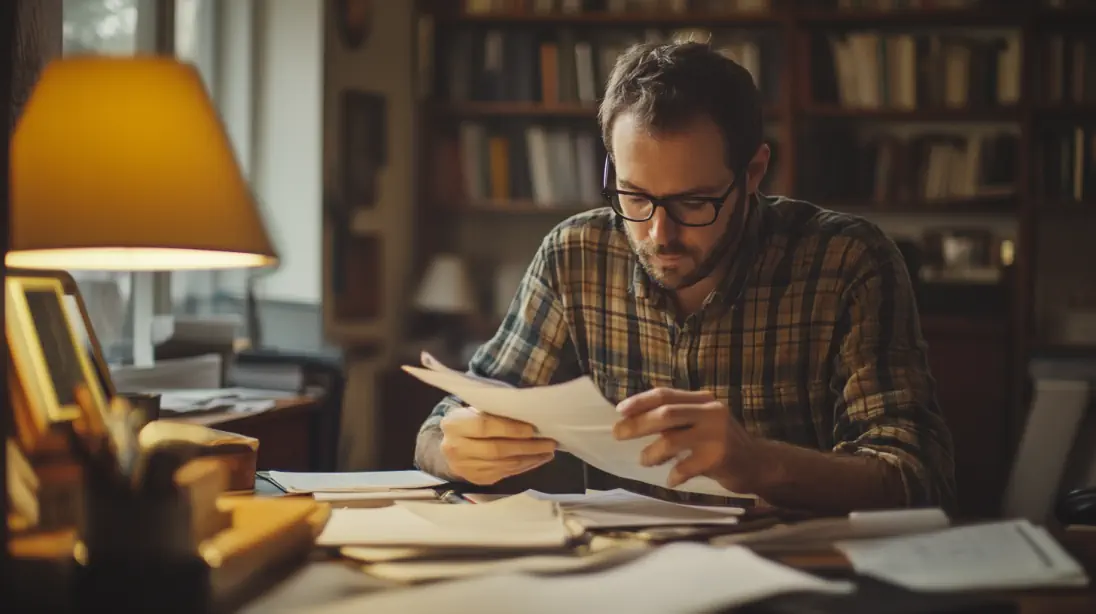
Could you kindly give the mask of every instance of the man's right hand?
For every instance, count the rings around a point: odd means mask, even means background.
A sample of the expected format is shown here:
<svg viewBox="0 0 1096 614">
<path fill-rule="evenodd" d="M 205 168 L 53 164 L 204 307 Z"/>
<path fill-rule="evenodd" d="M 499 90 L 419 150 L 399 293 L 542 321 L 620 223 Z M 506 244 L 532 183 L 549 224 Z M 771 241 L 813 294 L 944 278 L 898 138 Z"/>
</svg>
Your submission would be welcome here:
<svg viewBox="0 0 1096 614">
<path fill-rule="evenodd" d="M 440 448 L 453 477 L 478 485 L 491 485 L 505 478 L 529 471 L 550 461 L 554 456 L 556 442 L 551 439 L 536 437 L 534 428 L 528 423 L 485 414 L 471 407 L 459 407 L 448 412 L 439 423 L 443 435 Z"/>
</svg>

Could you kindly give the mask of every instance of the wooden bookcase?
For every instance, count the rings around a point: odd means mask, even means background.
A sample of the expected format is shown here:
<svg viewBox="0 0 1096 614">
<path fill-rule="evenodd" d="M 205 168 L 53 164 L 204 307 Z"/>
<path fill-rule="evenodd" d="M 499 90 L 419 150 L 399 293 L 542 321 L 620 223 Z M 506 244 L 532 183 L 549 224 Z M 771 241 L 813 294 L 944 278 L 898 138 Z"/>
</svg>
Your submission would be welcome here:
<svg viewBox="0 0 1096 614">
<path fill-rule="evenodd" d="M 756 44 L 758 83 L 767 98 L 766 134 L 775 146 L 775 168 L 767 191 L 807 199 L 827 207 L 866 215 L 897 215 L 945 226 L 958 219 L 966 227 L 983 219 L 1012 228 L 1011 250 L 992 247 L 996 262 L 1006 250 L 1010 261 L 993 290 L 962 299 L 976 308 L 922 315 L 942 399 L 955 433 L 964 512 L 996 512 L 1027 400 L 1027 356 L 1040 339 L 1036 325 L 1037 229 L 1044 216 L 1096 209 L 1096 139 L 1085 128 L 1096 121 L 1096 33 L 1096 3 L 1065 0 L 624 0 L 554 0 L 419 0 L 420 32 L 431 33 L 420 57 L 415 271 L 421 273 L 432 254 L 483 249 L 484 240 L 457 229 L 490 226 L 508 235 L 527 224 L 537 226 L 519 257 L 531 255 L 545 228 L 579 210 L 598 205 L 603 151 L 597 131 L 595 107 L 605 80 L 600 50 L 620 43 L 628 32 L 639 41 L 657 30 L 664 39 L 686 29 L 704 29 L 732 44 Z M 531 171 L 515 174 L 515 149 L 528 149 L 528 126 L 560 127 L 585 137 L 592 154 L 571 146 L 574 191 L 566 199 L 553 203 L 520 182 L 535 183 Z M 912 133 L 936 127 L 945 135 L 887 150 L 887 137 L 864 137 L 865 130 L 883 134 L 894 124 Z M 589 54 L 594 86 L 547 83 L 543 68 L 571 80 L 583 80 L 580 54 Z M 858 76 L 873 65 L 878 76 L 872 86 L 848 76 L 850 65 Z M 486 167 L 469 174 L 465 154 L 474 151 Z M 867 170 L 847 168 L 850 155 L 877 165 Z M 479 148 L 468 148 L 467 129 L 480 127 Z M 932 163 L 926 151 L 949 147 L 950 156 Z M 950 179 L 927 180 L 925 174 L 947 167 Z M 844 86 L 835 55 L 847 55 Z M 980 303 L 995 300 L 1000 309 L 979 312 Z M 976 157 L 963 159 L 973 140 L 978 140 Z M 482 182 L 470 198 L 469 175 Z M 849 52 L 835 52 L 833 40 L 843 41 Z M 883 158 L 890 160 L 891 172 L 877 170 Z M 1063 127 L 1056 142 L 1048 135 L 1054 126 Z M 826 157 L 847 165 L 823 167 Z M 765 7 L 769 10 L 734 10 L 735 6 Z M 490 266 L 475 269 L 489 280 Z M 592 44 L 575 54 L 576 42 Z"/>
</svg>

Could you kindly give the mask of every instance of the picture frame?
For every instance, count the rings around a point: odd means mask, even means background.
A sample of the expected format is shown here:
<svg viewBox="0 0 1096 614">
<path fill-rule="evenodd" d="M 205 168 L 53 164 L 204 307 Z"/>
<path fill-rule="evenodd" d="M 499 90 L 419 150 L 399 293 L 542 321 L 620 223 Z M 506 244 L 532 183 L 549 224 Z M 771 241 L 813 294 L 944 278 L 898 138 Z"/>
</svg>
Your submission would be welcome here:
<svg viewBox="0 0 1096 614">
<path fill-rule="evenodd" d="M 82 347 L 66 311 L 63 286 L 58 278 L 9 276 L 5 279 L 6 327 L 12 371 L 23 394 L 26 414 L 24 423 L 42 437 L 54 424 L 81 421 L 86 413 L 77 401 L 75 394 L 76 387 L 81 384 L 88 390 L 93 406 L 90 410 L 101 416 L 106 415 L 106 397 L 98 375 Z"/>
<path fill-rule="evenodd" d="M 350 49 L 360 48 L 368 38 L 372 28 L 373 22 L 374 4 L 373 0 L 335 0 L 335 13 L 336 25 L 344 45 Z"/>
</svg>

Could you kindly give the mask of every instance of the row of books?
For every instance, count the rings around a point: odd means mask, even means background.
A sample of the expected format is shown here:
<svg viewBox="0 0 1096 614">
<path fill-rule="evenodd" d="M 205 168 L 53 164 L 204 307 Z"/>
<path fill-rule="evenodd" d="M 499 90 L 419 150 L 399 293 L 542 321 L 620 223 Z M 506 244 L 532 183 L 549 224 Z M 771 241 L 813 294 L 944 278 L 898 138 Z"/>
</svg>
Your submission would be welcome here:
<svg viewBox="0 0 1096 614">
<path fill-rule="evenodd" d="M 551 14 L 555 13 L 572 14 L 579 14 L 587 12 L 605 12 L 617 14 L 653 12 L 678 13 L 701 12 L 723 14 L 739 12 L 761 12 L 771 10 L 771 0 L 464 0 L 464 11 L 469 14 L 516 13 Z"/>
<path fill-rule="evenodd" d="M 504 101 L 537 102 L 548 105 L 581 103 L 593 106 L 600 99 L 612 69 L 620 54 L 632 45 L 647 40 L 661 40 L 667 36 L 676 40 L 707 40 L 751 71 L 759 87 L 775 96 L 779 68 L 775 62 L 762 62 L 762 39 L 729 32 L 694 29 L 675 30 L 665 34 L 657 30 L 642 32 L 617 31 L 581 32 L 572 28 L 561 28 L 547 36 L 530 29 L 489 29 L 483 32 L 462 29 L 454 33 L 453 45 L 447 47 L 446 57 L 441 59 L 447 70 L 441 76 L 443 97 L 452 102 L 475 101 Z M 766 54 L 766 60 L 776 54 Z"/>
<path fill-rule="evenodd" d="M 907 206 L 911 202 L 968 202 L 973 200 L 1002 198 L 1014 195 L 1018 155 L 1018 136 L 1014 133 L 1001 131 L 970 134 L 939 132 L 903 137 L 896 134 L 876 135 L 864 139 L 833 134 L 827 138 L 825 147 L 815 148 L 805 142 L 800 177 L 806 192 L 817 198 Z"/>
<path fill-rule="evenodd" d="M 446 205 L 524 203 L 546 208 L 570 209 L 603 205 L 602 188 L 605 152 L 597 131 L 542 124 L 501 127 L 465 120 L 459 124 L 455 135 L 440 136 L 435 139 L 431 196 L 435 201 Z M 773 190 L 779 173 L 779 146 L 770 142 L 773 152 L 767 179 L 762 186 L 763 191 Z"/>
<path fill-rule="evenodd" d="M 815 100 L 836 102 L 846 108 L 913 110 L 919 108 L 980 108 L 1015 105 L 1020 97 L 1022 54 L 1019 33 L 983 39 L 949 35 L 882 34 L 877 32 L 854 32 L 815 39 L 814 68 L 811 79 Z"/>
<path fill-rule="evenodd" d="M 1041 102 L 1054 104 L 1069 103 L 1087 103 L 1096 102 L 1096 39 L 1093 35 L 1071 36 L 1060 34 L 1051 34 L 1045 41 L 1034 76 L 1037 83 L 1036 91 L 1042 96 Z"/>
<path fill-rule="evenodd" d="M 1076 125 L 1051 129 L 1042 133 L 1037 140 L 1035 151 L 1035 184 L 1039 194 L 1049 199 L 1061 202 L 1096 202 L 1096 125 Z"/>
<path fill-rule="evenodd" d="M 447 204 L 473 204 L 525 202 L 548 208 L 572 208 L 596 205 L 601 201 L 601 173 L 604 151 L 595 130 L 574 129 L 552 125 L 530 124 L 523 126 L 499 127 L 486 125 L 480 122 L 464 121 L 458 126 L 456 138 L 441 137 L 436 140 L 434 153 L 436 173 L 433 198 Z"/>
</svg>

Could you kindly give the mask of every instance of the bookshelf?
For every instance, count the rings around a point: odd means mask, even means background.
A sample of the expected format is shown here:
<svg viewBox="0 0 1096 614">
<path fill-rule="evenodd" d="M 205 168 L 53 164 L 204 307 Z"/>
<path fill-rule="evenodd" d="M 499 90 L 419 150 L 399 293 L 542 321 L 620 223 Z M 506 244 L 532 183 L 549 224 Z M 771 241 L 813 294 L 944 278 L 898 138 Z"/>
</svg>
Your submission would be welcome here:
<svg viewBox="0 0 1096 614">
<path fill-rule="evenodd" d="M 920 232 L 939 227 L 989 228 L 1003 241 L 992 248 L 999 275 L 989 289 L 973 291 L 951 301 L 967 305 L 954 313 L 923 313 L 924 327 L 939 361 L 953 353 L 955 363 L 933 365 L 939 379 L 946 380 L 973 362 L 993 363 L 968 381 L 941 381 L 955 405 L 982 404 L 962 429 L 964 437 L 983 440 L 967 455 L 977 497 L 998 497 L 1026 407 L 1026 360 L 1032 348 L 1049 342 L 1036 314 L 1041 223 L 1059 218 L 1072 225 L 1096 212 L 1096 40 L 1096 3 L 1052 0 L 419 0 L 417 11 L 432 33 L 420 80 L 416 271 L 422 271 L 432 254 L 443 251 L 467 253 L 483 279 L 485 303 L 490 303 L 491 268 L 501 259 L 527 260 L 547 229 L 574 212 L 599 205 L 602 149 L 595 109 L 612 59 L 631 41 L 705 35 L 752 71 L 766 99 L 766 135 L 775 152 L 766 189 L 868 217 L 890 232 L 892 217 Z M 984 399 L 961 391 L 978 386 L 1000 389 Z M 970 335 L 977 347 L 952 345 L 956 335 Z M 548 170 L 533 171 L 529 156 L 544 160 Z M 986 419 L 1010 424 L 986 434 Z M 993 302 L 998 307 L 982 313 L 976 307 Z M 993 456 L 992 466 L 971 458 Z"/>
</svg>

